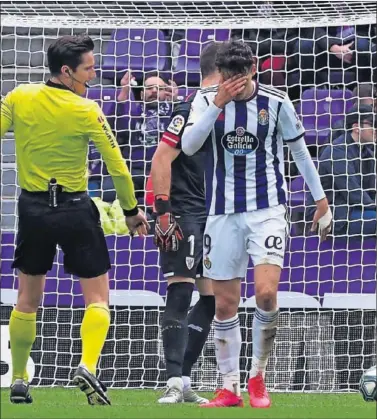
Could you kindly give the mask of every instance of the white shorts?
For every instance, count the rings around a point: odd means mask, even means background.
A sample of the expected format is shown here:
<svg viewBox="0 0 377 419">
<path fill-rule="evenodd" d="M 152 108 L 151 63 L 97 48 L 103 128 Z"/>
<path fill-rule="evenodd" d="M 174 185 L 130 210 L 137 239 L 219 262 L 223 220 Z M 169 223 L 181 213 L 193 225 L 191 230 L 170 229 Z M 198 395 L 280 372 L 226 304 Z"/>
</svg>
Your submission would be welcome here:
<svg viewBox="0 0 377 419">
<path fill-rule="evenodd" d="M 226 280 L 245 277 L 250 256 L 254 266 L 262 264 L 271 264 L 283 267 L 285 250 L 288 233 L 288 219 L 286 207 L 282 204 L 274 207 L 248 212 L 223 215 L 208 216 L 204 236 L 204 253 L 203 257 L 204 271 L 204 276 L 216 280 Z"/>
</svg>

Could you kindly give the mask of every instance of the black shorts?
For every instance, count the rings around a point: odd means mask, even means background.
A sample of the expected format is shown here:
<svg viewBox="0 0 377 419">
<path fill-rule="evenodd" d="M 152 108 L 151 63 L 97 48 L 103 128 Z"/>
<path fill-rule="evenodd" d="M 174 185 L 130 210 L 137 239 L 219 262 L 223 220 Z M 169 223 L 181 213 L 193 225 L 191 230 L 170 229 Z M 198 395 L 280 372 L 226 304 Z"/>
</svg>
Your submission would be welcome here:
<svg viewBox="0 0 377 419">
<path fill-rule="evenodd" d="M 203 273 L 202 261 L 203 259 L 203 238 L 205 226 L 205 222 L 193 222 L 192 217 L 188 218 L 183 216 L 176 218 L 182 230 L 184 237 L 180 244 L 178 252 L 164 252 L 160 251 L 160 266 L 165 277 L 179 276 L 187 278 L 191 278 L 195 279 L 201 277 Z"/>
<path fill-rule="evenodd" d="M 106 273 L 111 267 L 109 255 L 103 231 L 101 227 L 99 211 L 94 203 L 86 193 L 60 193 L 59 198 L 58 208 L 50 208 L 48 204 L 48 193 L 34 193 L 22 191 L 18 203 L 18 212 L 19 218 L 17 238 L 17 244 L 14 261 L 12 267 L 30 275 L 44 275 L 51 269 L 56 252 L 56 245 L 60 246 L 64 254 L 64 264 L 65 272 L 82 278 L 92 278 Z"/>
</svg>

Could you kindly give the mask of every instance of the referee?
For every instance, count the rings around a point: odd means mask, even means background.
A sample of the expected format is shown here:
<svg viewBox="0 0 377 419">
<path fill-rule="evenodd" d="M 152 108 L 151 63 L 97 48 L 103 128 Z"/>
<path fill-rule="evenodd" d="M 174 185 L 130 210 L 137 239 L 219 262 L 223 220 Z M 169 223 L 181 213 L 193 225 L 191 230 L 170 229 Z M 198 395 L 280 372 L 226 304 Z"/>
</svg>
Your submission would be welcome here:
<svg viewBox="0 0 377 419">
<path fill-rule="evenodd" d="M 87 164 L 88 142 L 92 140 L 102 155 L 111 176 L 131 234 L 146 235 L 149 227 L 143 212 L 138 208 L 131 176 L 122 157 L 119 147 L 101 110 L 95 102 L 82 97 L 86 93 L 87 83 L 95 78 L 94 44 L 89 36 L 64 36 L 59 38 L 49 47 L 47 55 L 51 78 L 46 84 L 28 84 L 20 85 L 7 95 L 1 104 L 1 139 L 13 124 L 15 137 L 18 177 L 22 191 L 18 203 L 19 222 L 14 262 L 12 267 L 18 269 L 18 302 L 11 315 L 9 324 L 13 373 L 10 400 L 14 403 L 32 403 L 26 369 L 26 365 L 36 334 L 36 313 L 42 298 L 47 273 L 52 267 L 57 245 L 63 249 L 65 271 L 80 278 L 86 309 L 81 327 L 82 353 L 80 364 L 75 373 L 73 381 L 86 394 L 89 404 L 110 405 L 105 386 L 96 378 L 96 366 L 109 329 L 110 319 L 108 304 L 110 259 L 97 208 L 87 194 Z"/>
</svg>

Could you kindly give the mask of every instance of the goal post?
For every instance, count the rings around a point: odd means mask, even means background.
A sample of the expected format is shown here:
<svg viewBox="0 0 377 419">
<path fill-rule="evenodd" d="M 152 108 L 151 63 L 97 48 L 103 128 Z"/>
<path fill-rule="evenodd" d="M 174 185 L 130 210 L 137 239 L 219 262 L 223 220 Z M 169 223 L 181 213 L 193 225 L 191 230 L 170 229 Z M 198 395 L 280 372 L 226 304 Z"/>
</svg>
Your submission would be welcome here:
<svg viewBox="0 0 377 419">
<path fill-rule="evenodd" d="M 142 100 L 143 84 L 147 75 L 155 71 L 168 82 L 172 79 L 177 86 L 174 101 L 178 101 L 199 87 L 200 79 L 198 60 L 202 46 L 214 40 L 222 41 L 234 37 L 250 42 L 257 59 L 259 81 L 271 83 L 289 94 L 306 129 L 306 140 L 314 160 L 318 161 L 318 150 L 328 142 L 335 123 L 342 131 L 345 114 L 357 99 L 360 85 L 370 85 L 375 47 L 376 2 L 372 0 L 335 2 L 325 1 L 151 1 L 75 1 L 1 2 L 1 93 L 2 97 L 20 83 L 44 82 L 49 76 L 46 61 L 47 48 L 56 37 L 66 34 L 88 33 L 94 40 L 98 74 L 86 95 L 100 104 L 116 135 L 133 174 L 143 178 L 142 185 L 137 187 L 139 202 L 144 201 L 150 160 L 172 108 L 172 101 L 159 101 L 158 110 Z M 286 177 L 288 181 L 291 229 L 278 297 L 281 311 L 277 336 L 267 369 L 266 383 L 270 391 L 356 391 L 362 371 L 376 363 L 376 237 L 353 236 L 347 233 L 320 244 L 317 237 L 307 234 L 308 221 L 304 218 L 306 187 L 287 154 Z M 159 269 L 159 256 L 151 237 L 132 239 L 118 228 L 114 218 L 116 213 L 115 192 L 99 155 L 91 149 L 89 191 L 93 198 L 102 199 L 103 211 L 109 221 L 106 238 L 111 256 L 110 286 L 111 326 L 98 368 L 99 378 L 110 388 L 159 388 L 166 384 L 164 360 L 159 325 L 164 308 L 167 284 Z M 79 330 L 84 311 L 84 303 L 77 279 L 64 273 L 61 249 L 48 276 L 44 298 L 37 316 L 37 337 L 28 364 L 33 386 L 69 385 L 80 358 L 81 344 Z M 16 205 L 18 193 L 14 134 L 10 131 L 1 142 L 1 184 L 0 197 L 1 219 L 1 359 L 2 363 L 1 386 L 6 388 L 10 382 L 9 317 L 16 300 L 17 280 L 11 266 L 15 244 L 17 217 Z M 313 56 L 318 60 L 319 54 L 314 48 L 312 56 L 300 48 L 309 28 L 323 28 L 328 36 L 335 27 L 362 26 L 366 60 L 328 73 L 326 67 L 315 70 L 325 77 L 306 79 L 313 69 L 307 63 Z M 245 389 L 252 356 L 252 323 L 255 306 L 253 269 L 251 265 L 242 284 L 242 300 L 239 312 L 242 333 L 241 378 Z M 203 390 L 215 390 L 221 383 L 217 369 L 212 331 L 192 374 L 193 386 Z M 136 79 L 136 83 L 128 81 L 126 99 L 118 99 L 123 87 L 121 81 L 128 69 Z M 194 292 L 192 305 L 199 296 Z"/>
</svg>

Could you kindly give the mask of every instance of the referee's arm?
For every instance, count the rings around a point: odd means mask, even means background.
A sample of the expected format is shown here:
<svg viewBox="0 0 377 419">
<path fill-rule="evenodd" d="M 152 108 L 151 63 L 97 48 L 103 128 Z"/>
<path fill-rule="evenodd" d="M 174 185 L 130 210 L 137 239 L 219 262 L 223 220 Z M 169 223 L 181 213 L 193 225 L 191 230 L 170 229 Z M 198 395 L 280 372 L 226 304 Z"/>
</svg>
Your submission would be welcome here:
<svg viewBox="0 0 377 419">
<path fill-rule="evenodd" d="M 13 114 L 13 110 L 12 95 L 10 92 L 5 98 L 1 100 L 1 120 L 0 122 L 1 136 L 0 138 L 3 138 L 5 134 L 10 128 L 12 126 L 13 120 L 12 116 Z"/>
<path fill-rule="evenodd" d="M 119 146 L 103 113 L 96 103 L 90 112 L 89 123 L 90 137 L 95 144 L 97 149 L 101 154 L 107 167 L 109 173 L 112 177 L 116 192 L 121 206 L 126 216 L 133 216 L 138 214 L 137 202 L 135 195 L 134 186 L 131 175 L 126 165 L 120 150 Z"/>
</svg>

